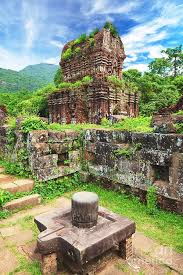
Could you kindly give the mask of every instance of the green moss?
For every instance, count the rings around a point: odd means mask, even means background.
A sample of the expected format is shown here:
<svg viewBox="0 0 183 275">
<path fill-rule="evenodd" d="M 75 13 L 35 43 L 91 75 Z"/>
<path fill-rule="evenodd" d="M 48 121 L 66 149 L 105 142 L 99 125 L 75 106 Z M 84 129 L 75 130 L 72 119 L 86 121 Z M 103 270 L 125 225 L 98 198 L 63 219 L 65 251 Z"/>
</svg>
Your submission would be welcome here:
<svg viewBox="0 0 183 275">
<path fill-rule="evenodd" d="M 91 47 L 94 47 L 95 46 L 95 42 L 94 38 L 89 38 L 89 43 Z"/>
<path fill-rule="evenodd" d="M 90 76 L 86 76 L 82 78 L 82 80 L 74 82 L 75 83 L 69 82 L 64 82 L 60 83 L 58 87 L 61 89 L 64 88 L 72 89 L 74 88 L 78 88 L 82 86 L 83 85 L 88 84 L 93 81 L 93 78 Z"/>
<path fill-rule="evenodd" d="M 124 88 L 125 87 L 125 83 L 123 79 L 122 81 L 120 78 L 115 75 L 110 75 L 112 76 L 107 76 L 107 78 L 108 82 L 109 82 L 120 88 Z"/>
<path fill-rule="evenodd" d="M 87 38 L 86 34 L 81 34 L 75 41 L 74 39 L 73 45 L 76 45 L 86 41 L 87 39 Z"/>
<path fill-rule="evenodd" d="M 72 50 L 73 49 L 69 48 L 64 52 L 63 51 L 62 58 L 62 59 L 66 60 L 70 59 L 73 55 Z"/>
<path fill-rule="evenodd" d="M 136 155 L 137 151 L 141 150 L 142 146 L 142 144 L 141 143 L 137 143 L 135 144 L 131 144 L 133 145 L 128 147 L 122 148 L 120 148 L 114 151 L 114 155 L 116 156 L 120 156 L 120 157 L 122 156 L 128 159 L 131 159 Z"/>
<path fill-rule="evenodd" d="M 76 47 L 74 50 L 74 53 L 77 54 L 81 52 L 81 48 L 80 47 Z"/>
</svg>

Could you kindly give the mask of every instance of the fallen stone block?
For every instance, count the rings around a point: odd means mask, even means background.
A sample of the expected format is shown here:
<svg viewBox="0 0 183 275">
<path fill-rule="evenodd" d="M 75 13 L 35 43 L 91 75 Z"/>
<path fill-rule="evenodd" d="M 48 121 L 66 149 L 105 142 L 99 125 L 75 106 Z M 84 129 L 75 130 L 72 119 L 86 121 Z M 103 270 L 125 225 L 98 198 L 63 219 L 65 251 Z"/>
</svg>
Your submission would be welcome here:
<svg viewBox="0 0 183 275">
<path fill-rule="evenodd" d="M 0 189 L 1 189 L 5 191 L 7 191 L 12 193 L 16 193 L 17 192 L 17 188 L 18 188 L 16 184 L 12 183 L 5 183 L 0 185 Z"/>
<path fill-rule="evenodd" d="M 17 187 L 17 192 L 29 192 L 33 189 L 34 185 L 34 180 L 30 179 L 19 179 L 15 181 L 14 182 L 14 183 Z"/>
<path fill-rule="evenodd" d="M 0 173 L 4 173 L 5 169 L 4 167 L 0 167 Z"/>
<path fill-rule="evenodd" d="M 31 195 L 27 196 L 17 199 L 11 201 L 7 203 L 3 206 L 3 209 L 9 210 L 13 210 L 21 208 L 27 206 L 32 206 L 40 204 L 41 200 L 41 196 L 38 194 L 33 194 L 35 195 Z"/>
</svg>

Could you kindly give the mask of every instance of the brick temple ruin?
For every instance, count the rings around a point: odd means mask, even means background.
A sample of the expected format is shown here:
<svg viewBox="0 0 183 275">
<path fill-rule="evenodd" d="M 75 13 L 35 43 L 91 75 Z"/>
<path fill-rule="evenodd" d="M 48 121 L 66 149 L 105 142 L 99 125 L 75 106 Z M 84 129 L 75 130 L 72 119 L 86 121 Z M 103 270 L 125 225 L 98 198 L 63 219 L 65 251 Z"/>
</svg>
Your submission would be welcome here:
<svg viewBox="0 0 183 275">
<path fill-rule="evenodd" d="M 60 63 L 62 69 L 64 81 L 72 83 L 82 79 L 84 76 L 91 76 L 93 80 L 91 83 L 74 89 L 63 88 L 49 96 L 48 104 L 49 106 L 49 122 L 68 123 L 82 123 L 86 122 L 95 123 L 100 123 L 101 119 L 113 117 L 120 118 L 127 117 L 136 117 L 138 114 L 138 97 L 137 93 L 116 87 L 107 81 L 107 76 L 115 76 L 121 79 L 122 77 L 122 68 L 125 57 L 124 46 L 119 36 L 114 36 L 109 29 L 104 28 L 97 33 L 96 33 L 92 39 L 88 38 L 85 41 L 75 45 L 73 41 L 69 42 L 64 46 Z M 73 55 L 67 59 L 63 58 L 64 54 L 68 49 L 72 49 Z"/>
<path fill-rule="evenodd" d="M 168 107 L 163 108 L 154 114 L 152 120 L 152 125 L 154 129 L 155 132 L 166 133 L 176 133 L 175 123 L 183 123 L 183 115 L 176 112 L 183 110 L 183 96 L 181 96 L 177 103 L 172 105 Z"/>
</svg>

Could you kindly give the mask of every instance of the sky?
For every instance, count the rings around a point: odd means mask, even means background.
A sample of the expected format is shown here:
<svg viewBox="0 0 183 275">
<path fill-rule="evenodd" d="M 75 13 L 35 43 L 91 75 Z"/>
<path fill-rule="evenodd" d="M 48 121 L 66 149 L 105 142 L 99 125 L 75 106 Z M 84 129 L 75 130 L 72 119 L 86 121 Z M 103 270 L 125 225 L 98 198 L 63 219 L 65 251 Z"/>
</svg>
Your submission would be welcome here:
<svg viewBox="0 0 183 275">
<path fill-rule="evenodd" d="M 0 0 L 0 67 L 15 70 L 20 70 L 28 65 L 42 63 L 58 64 L 63 46 L 68 41 L 76 38 L 83 33 L 89 33 L 96 27 L 102 28 L 105 22 L 110 21 L 116 26 L 122 39 L 127 57 L 124 63 L 124 69 L 128 69 L 135 68 L 141 71 L 145 71 L 148 67 L 148 63 L 154 59 L 162 56 L 161 51 L 169 47 L 173 48 L 183 43 L 182 39 L 183 35 L 183 0 L 97 0 Z"/>
</svg>

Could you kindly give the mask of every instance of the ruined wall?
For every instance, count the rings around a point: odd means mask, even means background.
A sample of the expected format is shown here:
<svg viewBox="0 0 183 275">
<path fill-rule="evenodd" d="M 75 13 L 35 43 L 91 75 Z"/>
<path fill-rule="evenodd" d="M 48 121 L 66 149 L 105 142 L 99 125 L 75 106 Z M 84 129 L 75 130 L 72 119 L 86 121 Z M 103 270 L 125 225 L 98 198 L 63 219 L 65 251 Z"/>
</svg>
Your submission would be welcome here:
<svg viewBox="0 0 183 275">
<path fill-rule="evenodd" d="M 71 131 L 69 130 L 61 132 L 41 130 L 39 131 L 33 131 L 29 133 L 27 145 L 29 157 L 29 162 L 30 168 L 32 172 L 38 179 L 43 181 L 52 179 L 64 176 L 75 173 L 79 170 L 79 162 L 80 158 L 79 145 L 79 138 L 80 136 L 78 132 Z"/>
<path fill-rule="evenodd" d="M 103 180 L 105 186 L 116 189 L 125 188 L 138 195 L 144 200 L 148 186 L 153 185 L 157 188 L 159 202 L 162 207 L 168 209 L 183 213 L 183 135 L 146 134 L 117 131 L 87 130 L 85 136 L 85 143 L 84 158 L 88 173 L 96 178 Z"/>
<path fill-rule="evenodd" d="M 124 189 L 139 196 L 143 202 L 146 200 L 146 192 L 148 187 L 152 185 L 156 187 L 158 196 L 158 201 L 162 208 L 163 208 L 183 214 L 183 135 L 171 134 L 147 133 L 133 133 L 116 130 L 101 130 L 91 129 L 81 133 L 75 131 L 67 130 L 60 132 L 48 130 L 33 131 L 28 134 L 27 141 L 27 151 L 29 158 L 29 165 L 32 172 L 38 179 L 44 181 L 72 174 L 79 171 L 84 171 L 86 176 L 92 181 L 98 179 L 107 188 L 112 188 L 116 190 Z M 0 152 L 6 147 L 6 137 L 5 133 L 7 129 L 0 127 Z M 13 148 L 18 148 L 21 143 L 21 133 L 17 133 L 17 142 Z M 13 155 L 11 151 L 8 155 Z"/>
</svg>

